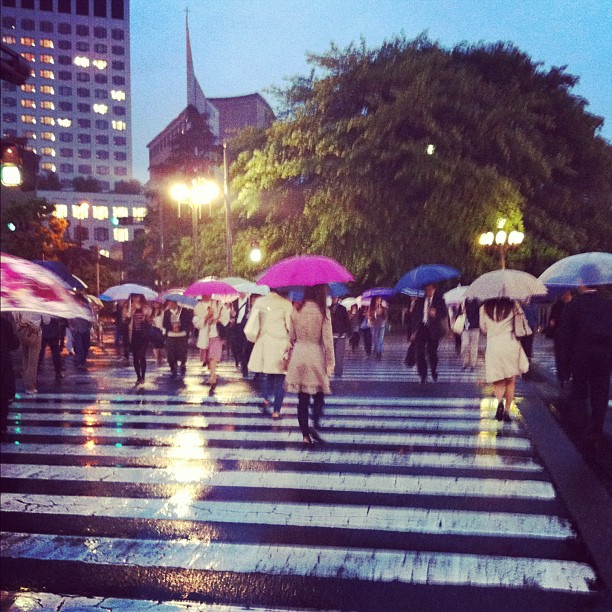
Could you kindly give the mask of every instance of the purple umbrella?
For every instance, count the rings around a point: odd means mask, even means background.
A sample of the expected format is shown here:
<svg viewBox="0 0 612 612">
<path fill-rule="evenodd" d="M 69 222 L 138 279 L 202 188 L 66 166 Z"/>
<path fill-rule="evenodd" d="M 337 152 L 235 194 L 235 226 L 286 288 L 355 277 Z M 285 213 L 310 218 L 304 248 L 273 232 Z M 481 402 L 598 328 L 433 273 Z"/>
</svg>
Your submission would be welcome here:
<svg viewBox="0 0 612 612">
<path fill-rule="evenodd" d="M 199 280 L 187 287 L 184 292 L 184 296 L 203 296 L 210 297 L 214 295 L 223 296 L 228 296 L 232 295 L 238 298 L 238 293 L 235 288 L 223 281 L 211 280 Z"/>
<path fill-rule="evenodd" d="M 257 281 L 257 284 L 266 285 L 273 288 L 297 286 L 312 286 L 320 284 L 348 282 L 354 280 L 349 271 L 336 261 L 327 257 L 314 255 L 303 255 L 282 260 L 268 268 Z"/>
<path fill-rule="evenodd" d="M 366 298 L 381 297 L 388 298 L 392 297 L 395 293 L 394 289 L 390 287 L 374 287 L 363 292 L 361 296 L 362 298 Z"/>
</svg>

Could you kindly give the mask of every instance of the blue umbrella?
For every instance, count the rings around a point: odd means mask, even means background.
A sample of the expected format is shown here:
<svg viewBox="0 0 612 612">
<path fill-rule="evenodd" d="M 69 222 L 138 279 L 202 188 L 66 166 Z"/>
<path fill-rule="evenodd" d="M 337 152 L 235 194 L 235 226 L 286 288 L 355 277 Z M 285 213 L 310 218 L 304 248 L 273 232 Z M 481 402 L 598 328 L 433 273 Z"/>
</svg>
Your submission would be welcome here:
<svg viewBox="0 0 612 612">
<path fill-rule="evenodd" d="M 328 283 L 328 295 L 331 297 L 343 297 L 351 294 L 348 288 L 343 282 Z M 304 297 L 304 286 L 295 285 L 295 286 L 280 287 L 276 289 L 289 293 L 288 294 L 290 301 L 302 301 Z"/>
<path fill-rule="evenodd" d="M 603 252 L 588 252 L 567 257 L 558 261 L 541 274 L 539 278 L 547 287 L 565 289 L 578 286 L 582 284 L 589 286 L 612 284 L 612 254 Z"/>
<path fill-rule="evenodd" d="M 190 296 L 186 296 L 180 293 L 169 293 L 163 295 L 163 299 L 167 301 L 171 301 L 175 302 L 180 305 L 192 309 L 194 309 L 198 301 L 195 297 Z"/>
<path fill-rule="evenodd" d="M 34 260 L 33 263 L 42 266 L 57 276 L 72 289 L 87 289 L 87 285 L 79 278 L 71 274 L 67 267 L 62 262 L 41 260 Z"/>
<path fill-rule="evenodd" d="M 390 287 L 374 287 L 363 292 L 361 296 L 363 298 L 368 298 L 379 297 L 388 298 L 392 297 L 395 293 L 394 289 Z"/>
<path fill-rule="evenodd" d="M 460 271 L 450 266 L 438 264 L 423 264 L 407 272 L 397 283 L 394 288 L 396 292 L 403 292 L 403 290 L 419 290 L 429 284 L 434 284 L 446 280 L 460 276 Z"/>
</svg>

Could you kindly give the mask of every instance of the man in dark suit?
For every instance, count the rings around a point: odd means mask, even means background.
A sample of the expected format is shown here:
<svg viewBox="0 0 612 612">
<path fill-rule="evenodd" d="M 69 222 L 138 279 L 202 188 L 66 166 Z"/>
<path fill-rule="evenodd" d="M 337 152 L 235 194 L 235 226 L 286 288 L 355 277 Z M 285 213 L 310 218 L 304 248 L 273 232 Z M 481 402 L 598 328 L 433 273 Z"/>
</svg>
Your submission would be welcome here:
<svg viewBox="0 0 612 612">
<path fill-rule="evenodd" d="M 231 350 L 235 362 L 235 366 L 241 370 L 244 377 L 248 376 L 248 358 L 245 358 L 247 341 L 244 332 L 250 309 L 250 303 L 249 296 L 241 292 L 238 299 L 231 303 L 229 330 L 229 337 Z"/>
<path fill-rule="evenodd" d="M 572 371 L 572 390 L 571 394 L 574 416 L 579 419 L 584 428 L 585 440 L 590 446 L 595 446 L 601 441 L 609 398 L 609 391 L 612 362 L 612 302 L 600 294 L 593 279 L 597 276 L 597 270 L 585 265 L 581 271 L 582 284 L 578 287 L 578 296 L 565 305 L 556 336 L 562 368 L 566 371 Z M 591 411 L 589 416 L 588 405 L 589 398 Z"/>
<path fill-rule="evenodd" d="M 334 346 L 335 365 L 334 376 L 340 378 L 343 374 L 344 360 L 346 344 L 346 340 L 351 332 L 351 328 L 349 316 L 347 310 L 339 301 L 339 297 L 333 297 L 330 309 Z"/>
<path fill-rule="evenodd" d="M 428 363 L 433 381 L 437 381 L 438 348 L 439 342 L 445 332 L 444 323 L 448 316 L 446 304 L 442 296 L 433 284 L 429 284 L 424 288 L 425 296 L 417 299 L 412 316 L 412 335 L 411 340 L 416 343 L 417 367 L 423 385 L 427 381 Z"/>
</svg>

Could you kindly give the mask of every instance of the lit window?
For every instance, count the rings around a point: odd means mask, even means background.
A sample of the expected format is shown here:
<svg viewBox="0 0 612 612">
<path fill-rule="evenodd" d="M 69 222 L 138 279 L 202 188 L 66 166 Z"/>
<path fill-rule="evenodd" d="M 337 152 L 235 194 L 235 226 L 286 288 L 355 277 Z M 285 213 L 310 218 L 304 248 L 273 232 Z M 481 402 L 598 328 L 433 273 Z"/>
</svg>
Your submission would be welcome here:
<svg viewBox="0 0 612 612">
<path fill-rule="evenodd" d="M 27 46 L 35 46 L 35 42 L 34 38 L 28 37 L 21 37 L 20 41 L 22 45 Z"/>
<path fill-rule="evenodd" d="M 57 122 L 60 127 L 64 127 L 66 128 L 71 126 L 72 122 L 70 119 L 66 118 L 59 118 Z"/>
<path fill-rule="evenodd" d="M 45 147 L 41 148 L 41 154 L 46 156 L 55 157 L 56 155 L 55 149 L 51 147 Z"/>
<path fill-rule="evenodd" d="M 49 85 L 42 85 L 40 89 L 41 93 L 45 94 L 54 95 L 55 93 L 54 87 Z"/>
<path fill-rule="evenodd" d="M 125 92 L 121 90 L 111 90 L 111 98 L 114 100 L 121 101 L 125 100 L 126 96 L 125 97 Z"/>
<path fill-rule="evenodd" d="M 44 162 L 40 165 L 43 171 L 56 172 L 56 166 L 54 163 L 50 162 Z"/>
<path fill-rule="evenodd" d="M 107 219 L 108 219 L 109 215 L 108 207 L 106 206 L 95 206 L 94 204 L 92 214 L 93 218 L 100 220 Z"/>
<path fill-rule="evenodd" d="M 110 257 L 110 253 L 109 250 L 105 249 L 100 249 L 99 252 L 100 255 L 104 257 Z"/>
<path fill-rule="evenodd" d="M 114 120 L 113 119 L 112 124 L 113 129 L 120 131 L 126 130 L 126 123 L 123 121 Z"/>
<path fill-rule="evenodd" d="M 40 122 L 43 125 L 55 125 L 55 119 L 52 117 L 48 116 L 45 116 L 41 117 Z"/>
<path fill-rule="evenodd" d="M 28 99 L 22 99 L 21 102 L 22 107 L 27 108 L 36 108 L 36 104 L 34 100 Z"/>
<path fill-rule="evenodd" d="M 87 57 L 81 56 L 76 56 L 73 61 L 74 64 L 80 67 L 89 67 L 90 63 L 89 59 Z"/>
<path fill-rule="evenodd" d="M 147 213 L 148 212 L 146 207 L 133 207 L 132 210 L 132 215 L 135 221 L 142 221 L 146 217 Z"/>
<path fill-rule="evenodd" d="M 114 206 L 113 209 L 113 217 L 118 218 L 127 217 L 129 216 L 129 212 L 128 207 L 124 206 Z"/>
<path fill-rule="evenodd" d="M 42 101 L 40 104 L 40 105 L 42 109 L 55 110 L 55 106 L 53 102 L 51 101 Z"/>
<path fill-rule="evenodd" d="M 98 103 L 93 105 L 93 109 L 95 113 L 102 114 L 106 114 L 108 111 L 108 105 Z"/>
<path fill-rule="evenodd" d="M 36 119 L 34 116 L 30 115 L 22 115 L 21 118 L 22 122 L 25 123 L 32 124 L 36 124 Z"/>
<path fill-rule="evenodd" d="M 92 61 L 93 65 L 100 70 L 106 69 L 107 65 L 107 60 L 97 59 Z"/>
<path fill-rule="evenodd" d="M 120 242 L 124 242 L 129 240 L 129 235 L 128 228 L 122 227 L 120 228 L 118 227 L 113 229 L 113 236 L 115 241 Z"/>
<path fill-rule="evenodd" d="M 77 219 L 87 219 L 89 216 L 89 206 L 88 202 L 82 202 L 76 205 L 72 205 L 72 216 Z"/>
<path fill-rule="evenodd" d="M 32 84 L 27 83 L 22 85 L 21 84 L 21 89 L 23 92 L 34 93 L 36 90 L 35 86 Z"/>
<path fill-rule="evenodd" d="M 33 63 L 36 61 L 35 56 L 33 53 L 23 52 L 20 55 L 25 59 L 30 62 Z"/>
<path fill-rule="evenodd" d="M 16 44 L 16 38 L 15 36 L 7 35 L 3 35 L 2 38 L 2 42 L 5 44 Z"/>
<path fill-rule="evenodd" d="M 49 39 L 40 39 L 39 43 L 41 47 L 53 49 L 54 48 L 54 44 L 53 40 Z"/>
<path fill-rule="evenodd" d="M 52 55 L 41 55 L 40 58 L 41 63 L 54 64 L 54 59 Z"/>
<path fill-rule="evenodd" d="M 52 70 L 40 70 L 39 74 L 41 78 L 44 78 L 52 80 L 55 78 L 54 73 Z"/>
<path fill-rule="evenodd" d="M 41 139 L 51 141 L 55 141 L 56 139 L 55 134 L 52 132 L 42 132 L 41 135 Z"/>
<path fill-rule="evenodd" d="M 68 215 L 68 206 L 63 204 L 55 204 L 54 216 L 58 217 L 59 218 L 66 218 Z"/>
</svg>

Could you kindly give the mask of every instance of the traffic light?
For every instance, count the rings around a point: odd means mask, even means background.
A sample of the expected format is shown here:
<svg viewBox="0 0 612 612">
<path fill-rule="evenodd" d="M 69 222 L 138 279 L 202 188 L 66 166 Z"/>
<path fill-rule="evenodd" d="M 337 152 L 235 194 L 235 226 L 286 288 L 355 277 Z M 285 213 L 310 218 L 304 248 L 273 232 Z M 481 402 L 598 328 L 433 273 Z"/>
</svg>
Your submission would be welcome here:
<svg viewBox="0 0 612 612">
<path fill-rule="evenodd" d="M 19 145 L 11 142 L 2 142 L 1 158 L 0 177 L 2 186 L 11 187 L 18 187 L 22 185 L 23 181 L 23 171 L 22 150 Z"/>
</svg>

